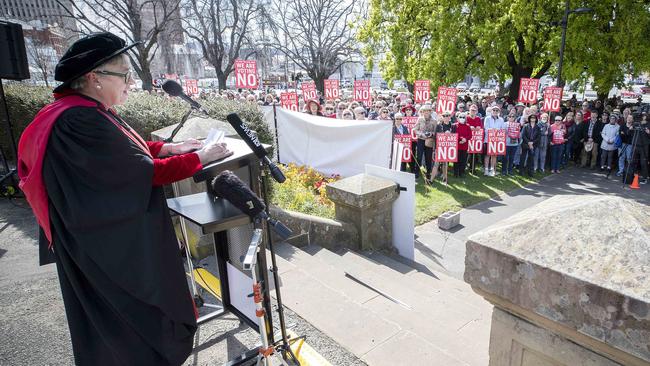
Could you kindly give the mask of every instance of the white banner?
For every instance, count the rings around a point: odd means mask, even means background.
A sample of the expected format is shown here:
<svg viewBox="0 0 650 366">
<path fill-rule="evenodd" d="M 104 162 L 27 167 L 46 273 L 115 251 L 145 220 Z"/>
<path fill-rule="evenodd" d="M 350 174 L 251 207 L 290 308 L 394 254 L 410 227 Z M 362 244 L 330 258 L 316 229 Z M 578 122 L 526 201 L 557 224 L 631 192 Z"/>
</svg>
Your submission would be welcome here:
<svg viewBox="0 0 650 366">
<path fill-rule="evenodd" d="M 279 152 L 279 162 L 284 163 L 294 163 L 300 165 L 307 165 L 324 174 L 339 174 L 344 177 L 352 176 L 364 172 L 364 165 L 369 164 L 389 168 L 392 139 L 392 123 L 385 121 L 369 121 L 343 120 L 309 115 L 305 113 L 295 112 L 280 108 L 276 108 L 278 128 Z"/>
</svg>

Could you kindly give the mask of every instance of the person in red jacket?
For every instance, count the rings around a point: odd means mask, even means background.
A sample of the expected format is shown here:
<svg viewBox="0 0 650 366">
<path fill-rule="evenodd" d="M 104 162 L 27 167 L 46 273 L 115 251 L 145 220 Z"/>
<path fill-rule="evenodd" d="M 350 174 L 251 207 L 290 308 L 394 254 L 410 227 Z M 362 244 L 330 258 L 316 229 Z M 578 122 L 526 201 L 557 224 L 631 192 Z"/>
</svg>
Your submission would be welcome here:
<svg viewBox="0 0 650 366">
<path fill-rule="evenodd" d="M 144 141 L 117 113 L 113 106 L 125 103 L 132 80 L 126 51 L 135 46 L 110 33 L 98 33 L 79 39 L 66 52 L 56 66 L 55 79 L 62 82 L 54 91 L 56 100 L 42 109 L 22 134 L 18 149 L 18 171 L 20 186 L 33 210 L 40 228 L 39 244 L 41 264 L 56 263 L 76 365 L 181 365 L 191 352 L 196 328 L 196 311 L 190 294 L 182 261 L 162 186 L 191 176 L 208 163 L 232 154 L 223 143 L 202 148 L 202 143 L 195 140 L 174 144 Z"/>
<path fill-rule="evenodd" d="M 457 122 L 454 126 L 452 131 L 458 134 L 458 161 L 454 164 L 453 169 L 453 173 L 454 177 L 464 177 L 467 163 L 468 153 L 467 155 L 468 147 L 468 142 L 471 138 L 472 134 L 470 126 L 466 122 L 467 118 L 466 114 L 461 112 L 457 117 Z"/>
</svg>

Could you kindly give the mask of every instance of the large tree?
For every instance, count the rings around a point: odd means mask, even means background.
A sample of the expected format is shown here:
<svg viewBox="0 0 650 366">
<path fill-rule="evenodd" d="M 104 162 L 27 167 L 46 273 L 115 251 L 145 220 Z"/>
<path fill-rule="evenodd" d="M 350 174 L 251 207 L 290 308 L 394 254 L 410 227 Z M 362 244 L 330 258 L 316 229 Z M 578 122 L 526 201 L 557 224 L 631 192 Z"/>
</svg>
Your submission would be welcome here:
<svg viewBox="0 0 650 366">
<path fill-rule="evenodd" d="M 578 78 L 581 72 L 586 72 L 586 76 L 593 78 L 593 88 L 598 94 L 599 99 L 604 99 L 612 87 L 616 86 L 620 88 L 625 86 L 626 76 L 636 76 L 650 69 L 650 2 L 634 0 L 593 0 L 584 5 L 593 9 L 593 13 L 589 16 L 572 16 L 568 23 L 567 42 L 566 67 L 563 72 L 563 76 L 574 79 Z"/>
<path fill-rule="evenodd" d="M 151 91 L 152 85 L 151 64 L 158 48 L 158 39 L 161 34 L 172 21 L 177 21 L 180 15 L 179 10 L 180 0 L 79 0 L 72 2 L 73 6 L 68 15 L 75 18 L 81 26 L 80 32 L 85 34 L 97 31 L 111 31 L 125 37 L 128 42 L 141 42 L 128 53 L 132 65 L 142 82 L 142 89 Z M 61 4 L 60 0 L 56 1 Z"/>
<path fill-rule="evenodd" d="M 242 47 L 251 43 L 252 25 L 256 18 L 260 16 L 260 0 L 186 0 L 183 9 L 184 14 L 183 21 L 186 34 L 200 44 L 205 59 L 215 68 L 220 89 L 225 89 L 228 76 L 233 71 L 235 61 L 239 58 Z"/>
<path fill-rule="evenodd" d="M 564 2 L 548 0 L 475 0 L 471 1 L 455 0 L 444 1 L 422 0 L 372 0 L 369 18 L 363 25 L 359 35 L 364 44 L 364 53 L 372 58 L 386 51 L 380 65 L 386 78 L 413 80 L 424 78 L 432 80 L 433 86 L 456 83 L 469 73 L 477 75 L 484 79 L 494 77 L 501 82 L 512 78 L 508 96 L 516 98 L 521 77 L 539 78 L 547 72 L 554 73 L 560 46 L 561 27 L 559 23 L 564 13 Z M 572 45 L 582 37 L 587 46 L 594 49 L 613 46 L 599 41 L 591 29 L 605 25 L 607 20 L 588 15 L 574 15 L 570 18 L 565 59 L 566 71 L 564 76 L 577 76 L 582 69 L 583 62 L 578 69 L 573 66 L 584 56 Z M 596 7 L 605 2 L 614 4 L 615 0 L 592 0 L 579 3 L 573 0 L 571 8 L 591 6 Z M 589 71 L 594 74 L 604 71 L 594 68 Z M 647 10 L 637 17 L 647 16 Z M 628 3 L 636 0 L 621 0 Z"/>
<path fill-rule="evenodd" d="M 324 93 L 324 80 L 334 73 L 343 64 L 350 61 L 353 56 L 359 53 L 351 24 L 358 16 L 358 2 L 343 0 L 273 0 L 269 15 L 269 22 L 273 31 L 271 45 L 281 52 L 299 67 L 303 69 L 310 78 L 314 80 L 318 90 Z"/>
</svg>

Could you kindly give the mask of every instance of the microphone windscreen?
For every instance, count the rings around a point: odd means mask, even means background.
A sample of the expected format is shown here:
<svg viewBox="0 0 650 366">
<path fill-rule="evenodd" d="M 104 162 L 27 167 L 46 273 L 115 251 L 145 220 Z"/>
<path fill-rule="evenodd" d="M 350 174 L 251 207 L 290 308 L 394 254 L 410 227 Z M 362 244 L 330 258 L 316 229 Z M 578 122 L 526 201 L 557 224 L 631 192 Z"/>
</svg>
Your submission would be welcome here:
<svg viewBox="0 0 650 366">
<path fill-rule="evenodd" d="M 183 94 L 183 89 L 181 85 L 175 81 L 173 80 L 166 80 L 162 85 L 162 89 L 167 93 L 170 95 L 175 97 L 180 95 Z"/>
<path fill-rule="evenodd" d="M 237 113 L 231 113 L 226 116 L 226 119 L 235 130 L 237 133 L 259 159 L 263 159 L 266 155 L 266 151 L 263 147 L 257 136 L 240 118 Z"/>
<path fill-rule="evenodd" d="M 230 171 L 226 170 L 216 176 L 211 183 L 211 186 L 214 193 L 228 201 L 234 206 L 253 219 L 266 209 L 265 205 L 255 193 L 238 177 Z"/>
</svg>

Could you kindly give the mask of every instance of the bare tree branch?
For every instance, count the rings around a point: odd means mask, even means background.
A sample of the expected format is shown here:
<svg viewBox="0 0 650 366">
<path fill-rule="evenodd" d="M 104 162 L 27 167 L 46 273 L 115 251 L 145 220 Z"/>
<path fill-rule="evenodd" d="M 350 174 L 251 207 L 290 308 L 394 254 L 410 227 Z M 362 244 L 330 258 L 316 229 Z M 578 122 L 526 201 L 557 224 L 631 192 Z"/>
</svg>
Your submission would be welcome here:
<svg viewBox="0 0 650 366">
<path fill-rule="evenodd" d="M 111 31 L 127 38 L 128 43 L 141 42 L 128 53 L 132 66 L 142 81 L 144 90 L 150 90 L 152 86 L 151 64 L 158 48 L 158 37 L 168 28 L 170 23 L 177 20 L 180 15 L 179 9 L 181 0 L 79 0 L 72 2 L 72 9 L 68 9 L 60 0 L 56 0 L 68 13 L 64 16 L 76 19 L 82 28 L 81 33 L 87 34 L 96 31 Z"/>
<path fill-rule="evenodd" d="M 214 67 L 219 81 L 219 88 L 224 89 L 229 75 L 233 70 L 235 61 L 239 58 L 242 47 L 247 43 L 252 24 L 260 13 L 259 0 L 185 0 L 183 10 L 186 15 L 182 18 L 185 33 L 192 39 L 198 42 L 202 50 L 204 58 Z"/>
<path fill-rule="evenodd" d="M 273 38 L 271 46 L 283 53 L 306 72 L 315 82 L 318 89 L 323 93 L 324 85 L 324 80 L 332 74 L 343 64 L 350 61 L 352 57 L 359 54 L 358 47 L 355 47 L 354 36 L 350 24 L 353 18 L 359 14 L 359 10 L 354 1 L 340 0 L 273 0 L 272 8 L 269 17 L 269 23 L 273 32 Z"/>
</svg>

